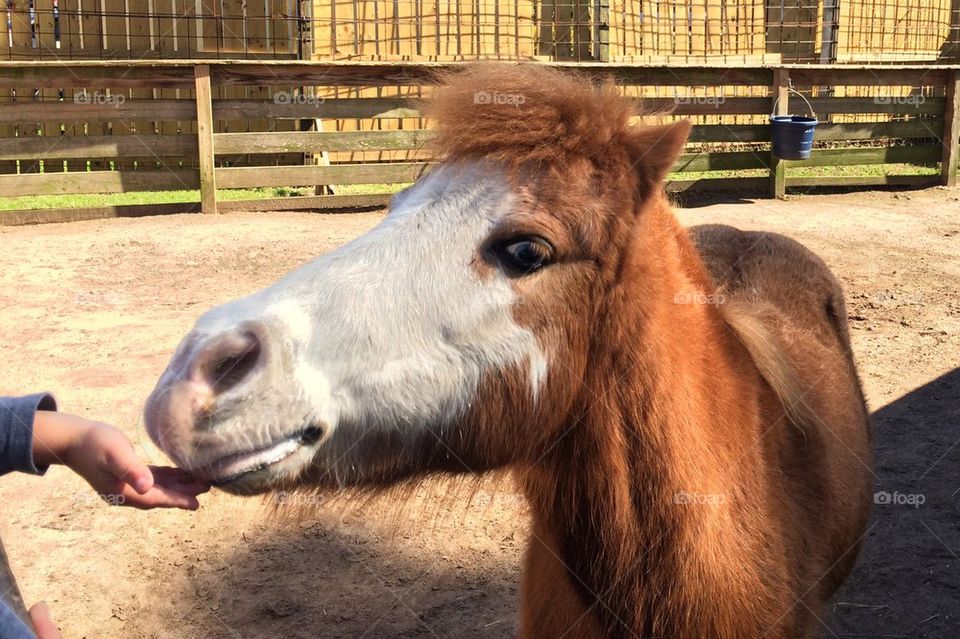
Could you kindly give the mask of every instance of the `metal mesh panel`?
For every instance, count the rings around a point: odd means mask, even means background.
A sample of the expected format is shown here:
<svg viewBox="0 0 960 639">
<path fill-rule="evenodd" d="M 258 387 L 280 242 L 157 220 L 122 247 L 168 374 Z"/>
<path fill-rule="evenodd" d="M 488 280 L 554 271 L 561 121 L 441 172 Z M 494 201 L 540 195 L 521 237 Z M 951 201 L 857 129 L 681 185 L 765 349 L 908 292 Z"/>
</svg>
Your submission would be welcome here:
<svg viewBox="0 0 960 639">
<path fill-rule="evenodd" d="M 729 61 L 734 62 L 931 62 L 960 60 L 960 0 L 146 0 L 6 0 L 4 56 L 8 59 L 300 58 L 338 60 L 548 59 L 582 61 L 667 62 Z"/>
</svg>

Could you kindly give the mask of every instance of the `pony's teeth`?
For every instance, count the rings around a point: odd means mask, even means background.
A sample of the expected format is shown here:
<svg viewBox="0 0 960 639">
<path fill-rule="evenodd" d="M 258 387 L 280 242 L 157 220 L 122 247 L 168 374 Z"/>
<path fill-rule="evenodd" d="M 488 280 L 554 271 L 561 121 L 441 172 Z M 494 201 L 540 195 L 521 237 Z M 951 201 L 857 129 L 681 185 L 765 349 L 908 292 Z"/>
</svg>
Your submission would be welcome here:
<svg viewBox="0 0 960 639">
<path fill-rule="evenodd" d="M 231 455 L 205 468 L 195 472 L 199 477 L 212 481 L 225 482 L 244 474 L 270 465 L 279 462 L 294 453 L 301 445 L 299 437 L 284 440 L 265 449 L 250 452 Z"/>
</svg>

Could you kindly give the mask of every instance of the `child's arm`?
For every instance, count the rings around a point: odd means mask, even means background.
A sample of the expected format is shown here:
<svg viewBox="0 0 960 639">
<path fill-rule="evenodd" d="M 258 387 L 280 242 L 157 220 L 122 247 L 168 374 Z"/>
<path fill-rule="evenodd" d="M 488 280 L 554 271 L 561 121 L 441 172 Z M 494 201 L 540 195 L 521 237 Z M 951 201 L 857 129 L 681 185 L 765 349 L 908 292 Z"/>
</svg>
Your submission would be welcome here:
<svg viewBox="0 0 960 639">
<path fill-rule="evenodd" d="M 34 417 L 38 409 L 56 411 L 56 402 L 50 394 L 36 394 L 23 397 L 0 397 L 0 475 L 13 471 L 18 471 L 33 474 L 43 474 L 46 470 L 45 466 L 39 468 L 35 465 L 32 447 Z"/>
<path fill-rule="evenodd" d="M 173 507 L 194 510 L 200 506 L 196 496 L 209 490 L 209 486 L 192 478 L 189 474 L 176 468 L 147 466 L 136 455 L 128 438 L 112 426 L 64 413 L 39 410 L 35 414 L 33 433 L 33 461 L 38 466 L 60 463 L 69 467 L 86 480 L 108 503 L 142 508 Z"/>
</svg>

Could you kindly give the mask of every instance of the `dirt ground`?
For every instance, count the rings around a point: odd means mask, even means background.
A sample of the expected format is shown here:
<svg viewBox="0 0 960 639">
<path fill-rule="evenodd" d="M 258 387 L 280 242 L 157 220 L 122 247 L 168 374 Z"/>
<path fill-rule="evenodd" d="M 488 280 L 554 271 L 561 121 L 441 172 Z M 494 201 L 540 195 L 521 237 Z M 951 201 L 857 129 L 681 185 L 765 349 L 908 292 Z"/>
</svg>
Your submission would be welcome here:
<svg viewBox="0 0 960 639">
<path fill-rule="evenodd" d="M 469 506 L 456 499 L 439 499 L 442 488 L 423 491 L 398 517 L 383 514 L 394 507 L 383 503 L 355 513 L 334 504 L 309 504 L 311 516 L 296 522 L 269 516 L 261 501 L 210 493 L 199 512 L 139 512 L 100 504 L 80 480 L 59 466 L 42 478 L 9 475 L 0 479 L 0 529 L 27 601 L 46 600 L 68 637 L 495 637 L 515 635 L 519 566 L 526 528 L 523 501 L 508 489 L 483 488 Z M 805 196 L 786 201 L 748 200 L 696 206 L 679 211 L 685 223 L 724 222 L 745 228 L 777 230 L 801 240 L 825 258 L 846 286 L 855 352 L 875 418 L 878 486 L 893 503 L 877 505 L 863 558 L 853 578 L 834 602 L 822 635 L 850 637 L 960 637 L 960 418 L 960 191 L 932 190 Z M 270 213 L 130 219 L 0 229 L 0 394 L 54 390 L 63 409 L 115 423 L 134 439 L 145 456 L 160 460 L 139 426 L 141 407 L 177 342 L 202 310 L 268 284 L 283 273 L 365 231 L 380 219 L 380 213 L 337 215 Z"/>
</svg>

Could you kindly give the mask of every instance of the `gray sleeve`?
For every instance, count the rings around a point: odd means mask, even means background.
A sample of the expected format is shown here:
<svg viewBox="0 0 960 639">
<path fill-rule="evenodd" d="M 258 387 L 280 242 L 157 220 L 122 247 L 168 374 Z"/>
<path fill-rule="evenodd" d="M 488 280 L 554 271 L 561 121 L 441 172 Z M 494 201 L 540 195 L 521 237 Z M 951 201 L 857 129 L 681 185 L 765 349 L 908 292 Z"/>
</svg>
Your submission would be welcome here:
<svg viewBox="0 0 960 639">
<path fill-rule="evenodd" d="M 56 411 L 56 403 L 52 395 L 44 393 L 19 397 L 0 397 L 0 475 L 13 471 L 18 471 L 34 474 L 44 474 L 47 468 L 35 466 L 32 453 L 34 416 L 37 410 Z"/>
<path fill-rule="evenodd" d="M 6 602 L 0 599 L 0 639 L 35 639 L 37 635 L 7 606 Z"/>
</svg>

